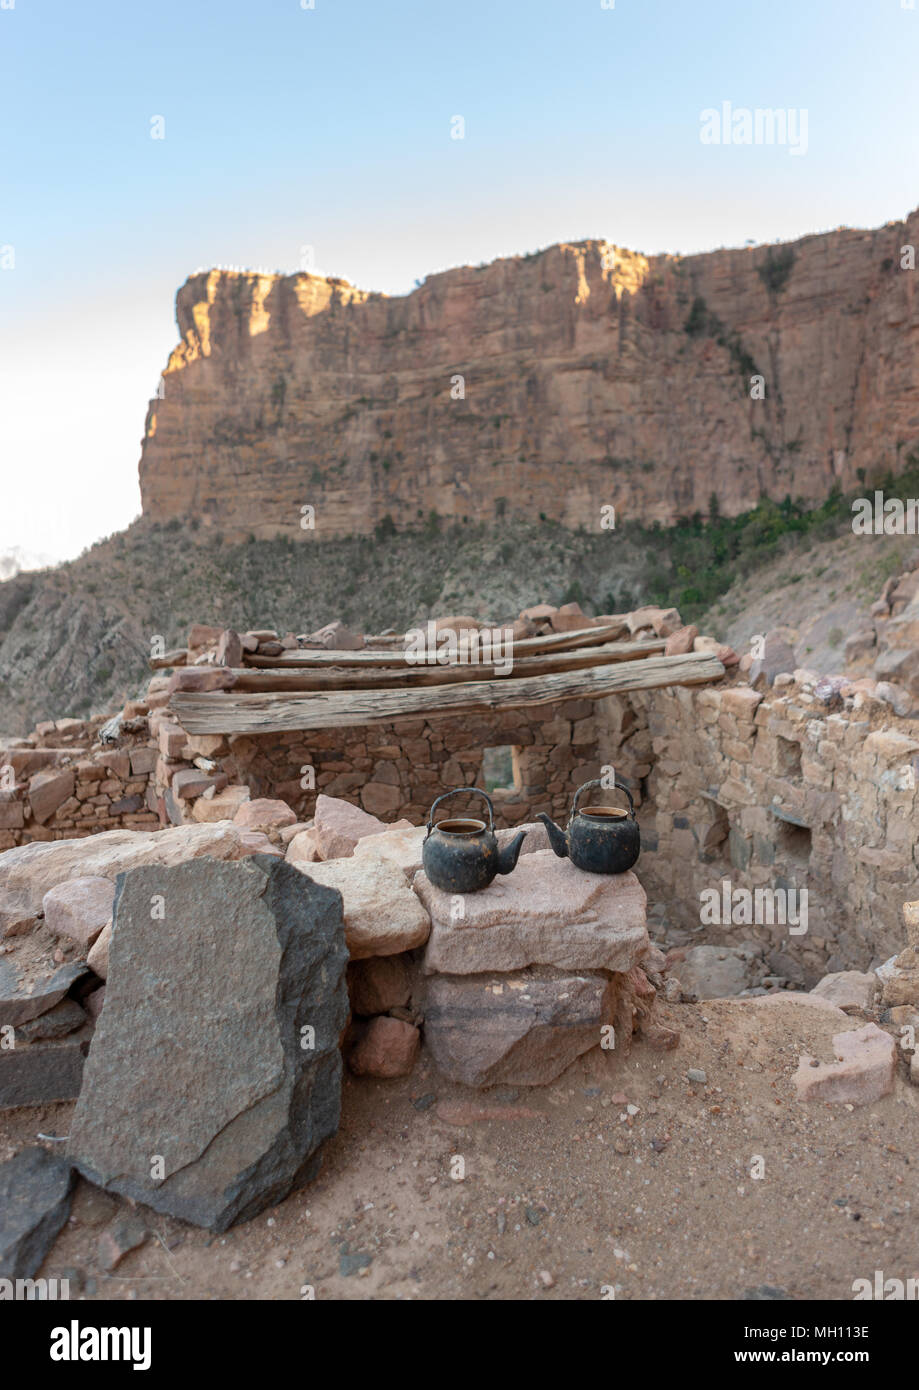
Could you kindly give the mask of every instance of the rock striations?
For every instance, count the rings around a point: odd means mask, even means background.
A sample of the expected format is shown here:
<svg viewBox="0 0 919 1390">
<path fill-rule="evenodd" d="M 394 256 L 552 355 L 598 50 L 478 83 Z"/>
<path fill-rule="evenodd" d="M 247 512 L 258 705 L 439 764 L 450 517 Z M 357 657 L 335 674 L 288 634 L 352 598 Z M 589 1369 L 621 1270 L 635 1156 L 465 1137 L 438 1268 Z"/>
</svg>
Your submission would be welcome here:
<svg viewBox="0 0 919 1390">
<path fill-rule="evenodd" d="M 823 499 L 835 483 L 849 489 L 896 466 L 919 438 L 919 310 L 914 271 L 901 269 L 901 247 L 919 242 L 919 213 L 874 231 L 841 229 L 788 244 L 649 258 L 597 240 L 558 245 L 538 253 L 435 274 L 405 298 L 365 293 L 336 278 L 211 271 L 188 278 L 176 297 L 180 342 L 164 370 L 162 394 L 149 405 L 140 470 L 144 514 L 155 521 L 196 518 L 230 538 L 368 533 L 388 516 L 401 529 L 431 515 L 479 521 L 544 513 L 570 527 L 600 528 L 600 505 L 613 504 L 621 517 L 666 523 L 717 501 L 723 514 L 754 507 L 762 494 Z M 762 375 L 765 399 L 750 398 L 752 376 Z M 302 507 L 314 507 L 315 531 L 301 527 Z"/>
</svg>

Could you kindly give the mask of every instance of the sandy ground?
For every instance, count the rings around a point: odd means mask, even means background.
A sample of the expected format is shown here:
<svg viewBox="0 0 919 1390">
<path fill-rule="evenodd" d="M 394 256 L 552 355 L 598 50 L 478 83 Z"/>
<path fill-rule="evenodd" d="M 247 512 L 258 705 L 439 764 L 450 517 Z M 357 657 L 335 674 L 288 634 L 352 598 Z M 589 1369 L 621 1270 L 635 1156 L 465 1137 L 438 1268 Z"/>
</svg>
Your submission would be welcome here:
<svg viewBox="0 0 919 1390">
<path fill-rule="evenodd" d="M 833 1033 L 862 1022 L 789 1002 L 724 1001 L 658 1007 L 660 1021 L 681 1029 L 681 1046 L 667 1054 L 637 1039 L 628 1060 L 595 1050 L 548 1088 L 475 1092 L 446 1083 L 424 1058 L 406 1080 L 384 1082 L 346 1077 L 341 1131 L 327 1149 L 324 1171 L 315 1183 L 249 1223 L 217 1237 L 141 1208 L 152 1235 L 107 1275 L 97 1249 L 104 1226 L 129 1206 L 80 1181 L 70 1220 L 40 1272 L 48 1278 L 79 1270 L 85 1299 L 303 1299 L 475 1299 L 740 1299 L 767 1285 L 794 1299 L 851 1299 L 854 1278 L 919 1276 L 919 1090 L 907 1082 L 905 1052 L 894 1093 L 863 1108 L 798 1102 L 790 1079 L 802 1051 L 831 1062 Z M 72 1105 L 61 1105 L 0 1114 L 0 1157 L 44 1134 L 66 1134 Z M 705 1084 L 687 1081 L 688 1068 L 705 1070 Z M 757 1154 L 765 1162 L 762 1179 L 750 1175 Z M 487 1119 L 470 1120 L 469 1109 L 495 1112 Z"/>
</svg>

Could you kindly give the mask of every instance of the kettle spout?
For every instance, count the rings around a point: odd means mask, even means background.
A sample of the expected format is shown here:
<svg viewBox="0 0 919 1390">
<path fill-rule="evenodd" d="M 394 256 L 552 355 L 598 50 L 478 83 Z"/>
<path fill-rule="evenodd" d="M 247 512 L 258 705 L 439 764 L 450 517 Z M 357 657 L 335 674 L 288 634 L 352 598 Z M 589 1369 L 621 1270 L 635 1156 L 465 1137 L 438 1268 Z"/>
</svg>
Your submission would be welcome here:
<svg viewBox="0 0 919 1390">
<path fill-rule="evenodd" d="M 544 823 L 552 849 L 558 857 L 568 857 L 568 844 L 566 835 L 551 819 L 546 813 L 538 813 L 536 818 Z"/>
<path fill-rule="evenodd" d="M 526 837 L 526 831 L 521 831 L 502 849 L 498 857 L 498 863 L 497 872 L 502 875 L 506 875 L 512 872 L 516 866 L 523 842 Z"/>
</svg>

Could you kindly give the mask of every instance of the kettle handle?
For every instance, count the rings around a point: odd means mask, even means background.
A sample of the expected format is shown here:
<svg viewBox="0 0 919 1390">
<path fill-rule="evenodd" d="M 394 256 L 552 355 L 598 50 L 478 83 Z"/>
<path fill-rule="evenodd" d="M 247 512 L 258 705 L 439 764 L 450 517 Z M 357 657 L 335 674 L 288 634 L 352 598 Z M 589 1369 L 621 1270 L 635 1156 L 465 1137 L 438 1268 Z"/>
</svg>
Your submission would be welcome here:
<svg viewBox="0 0 919 1390">
<path fill-rule="evenodd" d="M 591 787 L 603 786 L 602 779 L 594 779 L 585 783 L 577 789 L 574 798 L 569 823 L 578 814 L 578 802 L 582 792 Z M 621 782 L 617 780 L 614 783 L 614 788 L 624 791 L 629 801 L 629 819 L 635 820 L 634 801 L 628 788 Z"/>
<path fill-rule="evenodd" d="M 427 825 L 427 831 L 426 840 L 430 835 L 434 827 L 434 814 L 437 806 L 444 800 L 451 796 L 461 793 L 472 793 L 482 796 L 488 805 L 489 819 L 489 831 L 494 834 L 494 821 L 492 800 L 485 791 L 475 787 L 462 787 L 453 789 L 437 798 L 430 809 Z"/>
</svg>

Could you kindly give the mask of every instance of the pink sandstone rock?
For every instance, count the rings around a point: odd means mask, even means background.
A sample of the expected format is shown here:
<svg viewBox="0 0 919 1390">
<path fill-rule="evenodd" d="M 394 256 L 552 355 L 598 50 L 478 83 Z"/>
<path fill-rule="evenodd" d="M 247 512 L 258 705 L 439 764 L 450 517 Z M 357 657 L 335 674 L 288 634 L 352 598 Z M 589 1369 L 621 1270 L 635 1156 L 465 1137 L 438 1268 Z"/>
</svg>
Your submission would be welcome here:
<svg viewBox="0 0 919 1390">
<path fill-rule="evenodd" d="M 417 874 L 412 886 L 431 917 L 431 936 L 422 966 L 426 975 L 437 972 L 460 975 L 515 970 L 528 965 L 550 965 L 562 969 L 600 969 L 626 973 L 647 951 L 646 894 L 633 872 L 609 876 L 582 872 L 549 850 L 522 855 L 513 874 L 496 878 L 484 891 L 452 896 L 434 887 L 423 871 Z"/>
<path fill-rule="evenodd" d="M 371 1020 L 357 1043 L 348 1055 L 348 1065 L 355 1074 L 388 1078 L 409 1075 L 416 1061 L 420 1047 L 420 1034 L 418 1029 L 409 1023 L 385 1015 Z"/>
<path fill-rule="evenodd" d="M 309 879 L 340 891 L 343 899 L 345 938 L 352 959 L 397 954 L 424 945 L 430 932 L 430 920 L 421 903 L 411 890 L 402 871 L 395 864 L 382 860 L 356 860 L 350 857 L 311 865 L 300 865 L 290 860 Z"/>
<path fill-rule="evenodd" d="M 844 971 L 832 973 L 824 977 L 810 993 L 815 996 L 826 999 L 845 1012 L 857 1011 L 866 1012 L 872 1008 L 878 992 L 878 980 L 873 972 Z"/>
<path fill-rule="evenodd" d="M 414 974 L 410 955 L 403 954 L 390 956 L 368 958 L 351 962 L 348 968 L 348 985 L 352 1008 L 355 1014 L 367 1017 L 383 1014 L 394 1008 L 406 1006 L 411 998 Z"/>
<path fill-rule="evenodd" d="M 212 666 L 178 668 L 168 682 L 167 693 L 170 696 L 177 691 L 185 691 L 206 692 L 230 689 L 234 683 L 236 678 L 228 668 Z"/>
<path fill-rule="evenodd" d="M 884 1003 L 889 1007 L 907 1005 L 919 1005 L 919 968 L 916 948 L 907 947 L 904 951 L 884 962 L 875 972 L 880 986 Z"/>
<path fill-rule="evenodd" d="M 211 646 L 219 640 L 223 629 L 216 626 L 197 623 L 190 627 L 187 643 L 188 648 L 205 648 Z"/>
<path fill-rule="evenodd" d="M 8 892 L 0 889 L 0 939 L 20 935 L 28 935 L 40 922 L 40 911 L 36 910 L 26 895 L 21 892 Z"/>
<path fill-rule="evenodd" d="M 245 829 L 250 829 L 267 831 L 278 827 L 295 824 L 297 817 L 293 811 L 284 801 L 262 798 L 241 803 L 234 817 L 234 823 Z"/>
<path fill-rule="evenodd" d="M 250 795 L 249 788 L 244 786 L 228 786 L 221 791 L 203 795 L 196 800 L 192 808 L 193 820 L 200 823 L 213 823 L 225 820 L 234 820 L 241 806 L 249 801 Z"/>
<path fill-rule="evenodd" d="M 561 606 L 551 616 L 550 621 L 552 629 L 559 633 L 594 627 L 594 619 L 585 614 L 578 603 L 569 603 Z"/>
<path fill-rule="evenodd" d="M 160 726 L 157 742 L 160 753 L 167 758 L 177 759 L 181 757 L 186 745 L 186 733 L 177 723 L 165 723 Z"/>
<path fill-rule="evenodd" d="M 357 842 L 352 855 L 357 861 L 368 858 L 386 860 L 398 866 L 410 881 L 422 865 L 422 848 L 426 833 L 426 826 L 415 827 L 407 824 L 397 829 L 385 827 L 383 832 L 366 836 Z"/>
<path fill-rule="evenodd" d="M 833 1046 L 837 1061 L 830 1064 L 814 1064 L 814 1058 L 803 1054 L 793 1078 L 800 1101 L 820 1101 L 858 1106 L 871 1103 L 890 1093 L 893 1088 L 897 1062 L 897 1051 L 895 1039 L 871 1022 L 862 1028 L 834 1035 Z"/>
<path fill-rule="evenodd" d="M 47 821 L 61 805 L 73 795 L 74 785 L 74 775 L 72 769 L 40 771 L 30 778 L 28 795 L 33 819 L 41 824 Z"/>
<path fill-rule="evenodd" d="M 87 963 L 97 976 L 104 981 L 107 977 L 109 952 L 112 932 L 112 925 L 110 920 L 105 925 L 87 955 Z"/>
<path fill-rule="evenodd" d="M 91 946 L 111 918 L 116 886 L 106 877 L 85 876 L 71 879 L 52 888 L 44 895 L 43 906 L 46 924 L 55 935 L 66 936 L 85 949 Z"/>
<path fill-rule="evenodd" d="M 132 776 L 146 775 L 154 770 L 157 760 L 157 750 L 151 746 L 143 745 L 130 750 L 130 767 Z"/>
<path fill-rule="evenodd" d="M 285 857 L 284 850 L 276 846 L 263 831 L 240 828 L 241 849 L 239 857 L 245 857 L 255 854 L 264 854 L 281 858 Z"/>
<path fill-rule="evenodd" d="M 693 651 L 693 645 L 698 634 L 698 629 L 694 624 L 678 628 L 667 637 L 664 650 L 664 655 L 669 656 L 689 653 Z"/>
<path fill-rule="evenodd" d="M 550 623 L 558 609 L 548 604 L 536 604 L 521 611 L 519 618 L 532 623 L 537 626 Z"/>
<path fill-rule="evenodd" d="M 317 797 L 314 815 L 314 827 L 316 834 L 316 843 L 323 861 L 351 856 L 358 841 L 367 836 L 387 832 L 397 827 L 381 820 L 349 802 L 320 793 Z M 396 824 L 403 826 L 411 823 L 402 821 Z M 390 788 L 398 793 L 398 789 Z"/>
<path fill-rule="evenodd" d="M 319 647 L 336 650 L 357 650 L 364 646 L 363 637 L 347 629 L 339 619 L 326 625 L 305 638 L 305 645 L 309 647 Z"/>
<path fill-rule="evenodd" d="M 216 646 L 215 659 L 217 665 L 232 668 L 239 668 L 242 663 L 242 642 L 238 633 L 230 628 L 222 632 Z"/>
<path fill-rule="evenodd" d="M 296 864 L 309 864 L 321 861 L 315 828 L 310 827 L 299 832 L 289 841 L 286 851 L 287 860 Z"/>
<path fill-rule="evenodd" d="M 437 635 L 443 632 L 451 632 L 458 633 L 462 631 L 478 630 L 482 625 L 479 620 L 468 615 L 454 615 L 435 619 L 434 630 Z"/>
<path fill-rule="evenodd" d="M 595 625 L 599 627 L 610 627 L 618 629 L 607 638 L 608 641 L 617 641 L 626 639 L 630 636 L 627 615 L 622 614 L 600 614 L 595 617 Z"/>
<path fill-rule="evenodd" d="M 667 609 L 647 604 L 631 612 L 627 617 L 629 628 L 633 634 L 645 628 L 651 627 L 657 636 L 667 638 L 683 627 L 682 620 L 678 611 L 674 608 Z"/>
<path fill-rule="evenodd" d="M 201 796 L 211 788 L 218 792 L 226 785 L 227 779 L 226 774 L 220 771 L 211 773 L 202 771 L 195 767 L 177 771 L 173 776 L 171 785 L 173 794 L 180 799 L 193 800 Z"/>
<path fill-rule="evenodd" d="M 211 825 L 186 824 L 157 831 L 110 830 L 82 838 L 31 843 L 0 852 L 0 885 L 5 891 L 22 894 L 26 905 L 36 912 L 41 911 L 44 895 L 56 885 L 77 877 L 96 876 L 114 880 L 117 874 L 144 864 L 173 865 L 203 855 L 219 859 L 235 859 L 244 856 L 243 832 L 228 820 Z"/>
<path fill-rule="evenodd" d="M 610 976 L 600 972 L 560 972 L 540 967 L 512 973 L 433 977 L 427 986 L 424 1008 L 426 1045 L 439 1071 L 448 1078 L 469 1086 L 514 1085 L 546 1085 L 563 1072 L 578 1056 L 598 1046 L 604 1026 L 614 1023 L 616 991 Z"/>
<path fill-rule="evenodd" d="M 745 685 L 740 685 L 735 687 L 727 688 L 721 691 L 721 708 L 723 712 L 731 714 L 741 719 L 752 722 L 756 711 L 763 698 L 762 694 Z"/>
</svg>

